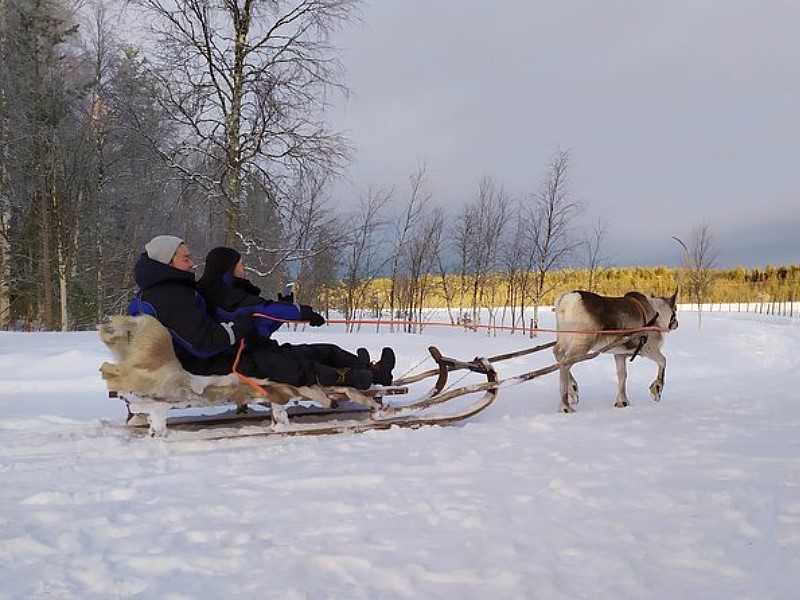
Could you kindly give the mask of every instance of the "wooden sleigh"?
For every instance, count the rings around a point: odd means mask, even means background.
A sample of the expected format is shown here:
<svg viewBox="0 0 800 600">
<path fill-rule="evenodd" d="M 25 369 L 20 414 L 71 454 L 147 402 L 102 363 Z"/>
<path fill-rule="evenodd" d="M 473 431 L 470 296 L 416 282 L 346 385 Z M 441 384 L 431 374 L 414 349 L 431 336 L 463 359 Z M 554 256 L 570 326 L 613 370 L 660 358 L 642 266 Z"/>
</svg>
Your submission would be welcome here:
<svg viewBox="0 0 800 600">
<path fill-rule="evenodd" d="M 445 357 L 436 347 L 428 347 L 435 368 L 396 379 L 391 386 L 360 390 L 347 387 L 296 386 L 265 380 L 245 381 L 235 374 L 220 376 L 195 376 L 183 370 L 174 353 L 170 334 L 154 317 L 142 316 L 115 316 L 100 327 L 100 337 L 115 355 L 117 363 L 105 362 L 99 367 L 110 396 L 124 401 L 128 411 L 126 422 L 130 427 L 148 427 L 151 436 L 164 436 L 170 428 L 196 429 L 236 423 L 258 423 L 258 428 L 249 430 L 245 435 L 315 435 L 431 425 L 449 425 L 477 415 L 493 403 L 500 389 L 521 384 L 571 365 L 592 359 L 634 339 L 642 329 L 627 331 L 596 350 L 534 370 L 501 379 L 495 369 L 495 363 L 551 349 L 556 341 L 500 355 L 463 360 Z M 411 384 L 434 378 L 434 384 L 428 391 L 405 403 L 387 404 L 384 397 L 406 395 Z M 452 371 L 468 371 L 485 377 L 485 381 L 447 389 L 448 377 Z M 173 409 L 200 409 L 200 414 L 168 417 Z M 204 414 L 202 409 L 226 407 L 224 413 Z M 241 430 L 204 437 L 242 436 Z M 474 398 L 469 402 L 452 402 L 463 397 Z"/>
<path fill-rule="evenodd" d="M 196 376 L 185 371 L 175 356 L 169 332 L 153 316 L 113 316 L 99 328 L 100 337 L 113 353 L 116 363 L 105 362 L 99 367 L 110 397 L 121 399 L 127 407 L 126 425 L 133 427 L 147 427 L 151 436 L 164 436 L 170 428 L 203 428 L 234 423 L 257 423 L 260 428 L 256 433 L 262 435 L 276 434 L 284 435 L 322 434 L 385 429 L 393 426 L 408 427 L 452 423 L 470 417 L 486 408 L 496 398 L 496 388 L 473 390 L 468 386 L 441 398 L 449 370 L 466 368 L 485 375 L 490 383 L 496 380 L 496 373 L 488 362 L 474 361 L 465 363 L 444 357 L 434 348 L 429 349 L 439 367 L 390 386 L 376 386 L 368 390 L 358 390 L 348 387 L 297 386 L 265 380 L 243 378 L 233 373 L 222 376 Z M 435 386 L 421 398 L 403 406 L 390 406 L 382 399 L 409 393 L 406 384 L 436 375 Z M 484 392 L 478 401 L 453 411 L 431 415 L 423 411 L 474 391 Z M 170 418 L 169 413 L 177 409 L 199 409 L 201 413 Z M 202 409 L 225 407 L 225 411 L 206 415 Z"/>
</svg>

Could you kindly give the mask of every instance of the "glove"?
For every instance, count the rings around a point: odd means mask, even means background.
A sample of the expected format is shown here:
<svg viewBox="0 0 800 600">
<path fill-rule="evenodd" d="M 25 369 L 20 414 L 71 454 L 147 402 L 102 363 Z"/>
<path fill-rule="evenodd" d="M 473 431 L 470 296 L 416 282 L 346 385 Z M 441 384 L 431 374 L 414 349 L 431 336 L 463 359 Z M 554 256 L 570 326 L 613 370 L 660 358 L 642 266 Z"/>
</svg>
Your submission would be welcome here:
<svg viewBox="0 0 800 600">
<path fill-rule="evenodd" d="M 278 292 L 277 297 L 279 302 L 284 302 L 294 304 L 295 300 L 293 291 L 294 287 L 294 282 L 289 282 L 284 286 L 283 293 Z"/>
<path fill-rule="evenodd" d="M 258 345 L 261 339 L 251 314 L 241 314 L 235 318 L 232 325 L 234 334 L 236 338 L 237 342 L 244 339 L 246 347 L 252 347 Z"/>
<path fill-rule="evenodd" d="M 323 316 L 313 310 L 310 306 L 306 305 L 300 305 L 301 318 L 306 321 L 309 321 L 309 324 L 313 327 L 318 327 L 324 325 L 326 321 Z"/>
</svg>

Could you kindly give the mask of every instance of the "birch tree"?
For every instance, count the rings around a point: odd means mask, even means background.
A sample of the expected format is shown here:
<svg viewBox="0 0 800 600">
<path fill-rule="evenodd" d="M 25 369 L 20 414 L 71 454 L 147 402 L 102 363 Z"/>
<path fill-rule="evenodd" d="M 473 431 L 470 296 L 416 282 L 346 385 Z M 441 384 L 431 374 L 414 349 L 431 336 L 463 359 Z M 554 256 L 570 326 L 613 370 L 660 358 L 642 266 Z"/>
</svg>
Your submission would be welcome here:
<svg viewBox="0 0 800 600">
<path fill-rule="evenodd" d="M 510 205 L 510 198 L 501 185 L 489 176 L 485 176 L 479 183 L 478 193 L 475 199 L 464 207 L 455 225 L 453 234 L 460 261 L 460 270 L 462 305 L 461 310 L 463 319 L 464 300 L 468 300 L 471 313 L 469 317 L 473 323 L 480 323 L 480 308 L 486 308 L 492 311 L 496 300 L 494 287 L 488 285 L 499 264 L 499 250 Z"/>
<path fill-rule="evenodd" d="M 511 213 L 509 220 L 511 225 L 508 229 L 508 234 L 505 238 L 501 258 L 501 264 L 506 282 L 507 300 L 505 304 L 510 307 L 512 332 L 519 325 L 526 332 L 525 311 L 526 301 L 533 278 L 534 254 L 533 247 L 530 240 L 530 231 L 520 206 L 516 206 Z"/>
<path fill-rule="evenodd" d="M 547 275 L 565 266 L 579 243 L 574 236 L 573 219 L 581 209 L 580 203 L 573 198 L 569 186 L 569 152 L 558 150 L 552 158 L 539 191 L 531 198 L 532 202 L 528 214 L 531 246 L 534 252 L 534 269 L 535 273 L 532 291 L 532 298 L 534 313 L 534 330 L 539 327 L 539 308 L 546 294 L 555 287 L 548 281 Z"/>
<path fill-rule="evenodd" d="M 608 227 L 605 221 L 599 219 L 588 233 L 586 233 L 581 243 L 581 248 L 583 252 L 583 258 L 584 266 L 587 271 L 587 291 L 597 292 L 598 278 L 603 269 L 607 268 L 607 260 L 603 253 L 603 248 L 608 232 Z"/>
<path fill-rule="evenodd" d="M 687 246 L 678 236 L 673 238 L 681 245 L 684 251 L 684 274 L 682 286 L 697 307 L 698 329 L 702 326 L 702 308 L 709 298 L 717 274 L 716 270 L 718 253 L 712 232 L 709 223 L 705 221 L 692 229 Z"/>
<path fill-rule="evenodd" d="M 7 14 L 8 0 L 0 0 L 0 329 L 8 328 L 11 318 L 11 281 L 12 275 L 11 266 L 13 261 L 11 253 L 11 227 L 12 209 L 11 198 L 12 192 L 9 171 L 9 162 L 11 150 L 10 139 L 9 90 L 5 82 L 10 81 L 8 69 L 8 21 Z"/>
<path fill-rule="evenodd" d="M 402 210 L 399 218 L 395 219 L 395 234 L 390 273 L 389 306 L 392 316 L 397 316 L 399 310 L 410 311 L 409 286 L 410 266 L 415 260 L 410 256 L 411 252 L 410 242 L 414 233 L 419 231 L 420 223 L 424 216 L 424 208 L 430 203 L 431 195 L 426 186 L 427 170 L 424 164 L 420 164 L 409 178 L 409 196 Z"/>
<path fill-rule="evenodd" d="M 333 30 L 354 17 L 360 0 L 227 0 L 221 3 L 204 0 L 133 0 L 153 18 L 151 32 L 156 41 L 153 72 L 161 78 L 162 104 L 181 131 L 178 143 L 160 146 L 165 158 L 171 166 L 204 188 L 224 217 L 224 242 L 237 247 L 262 224 L 249 221 L 243 194 L 243 183 L 248 177 L 265 185 L 264 198 L 280 207 L 298 178 L 314 173 L 336 173 L 350 153 L 344 137 L 327 129 L 323 117 L 330 89 L 341 89 L 341 67 L 329 37 Z M 202 170 L 192 169 L 192 163 L 204 165 Z"/>
<path fill-rule="evenodd" d="M 294 275 L 296 286 L 296 297 L 308 304 L 316 304 L 335 271 L 330 269 L 326 272 L 319 270 L 320 265 L 329 261 L 330 255 L 341 249 L 346 239 L 347 228 L 335 216 L 325 192 L 327 179 L 323 177 L 303 180 L 294 193 L 293 200 L 290 204 L 291 211 L 285 221 L 285 230 L 278 240 L 289 239 L 293 240 L 293 245 L 281 247 L 280 264 L 284 265 L 285 277 L 290 273 Z"/>
<path fill-rule="evenodd" d="M 392 198 L 392 190 L 373 187 L 369 189 L 367 197 L 361 201 L 359 212 L 353 218 L 355 225 L 351 230 L 351 236 L 345 247 L 343 284 L 345 292 L 344 307 L 345 319 L 354 320 L 358 308 L 367 304 L 367 291 L 370 285 L 389 262 L 390 257 L 380 251 L 386 244 L 381 232 L 385 226 L 383 218 L 385 208 Z M 349 330 L 353 331 L 354 325 L 350 323 Z"/>
<path fill-rule="evenodd" d="M 433 273 L 439 259 L 441 245 L 444 232 L 444 216 L 441 210 L 436 209 L 426 212 L 418 227 L 413 230 L 412 234 L 408 239 L 404 256 L 406 277 L 405 278 L 405 311 L 411 323 L 407 328 L 408 332 L 422 331 L 424 318 L 423 311 L 426 300 L 430 294 L 434 278 Z"/>
<path fill-rule="evenodd" d="M 3 266 L 8 310 L 50 330 L 59 322 L 58 291 L 66 292 L 58 277 L 67 269 L 65 237 L 54 238 L 56 224 L 75 197 L 66 196 L 66 182 L 72 174 L 65 169 L 65 137 L 75 133 L 74 122 L 70 121 L 72 108 L 81 95 L 81 82 L 75 79 L 75 57 L 68 43 L 76 32 L 75 20 L 70 7 L 56 1 L 42 0 L 3 4 L 3 66 L 0 84 L 2 88 L 3 160 Z M 60 322 L 67 321 L 62 301 Z"/>
</svg>

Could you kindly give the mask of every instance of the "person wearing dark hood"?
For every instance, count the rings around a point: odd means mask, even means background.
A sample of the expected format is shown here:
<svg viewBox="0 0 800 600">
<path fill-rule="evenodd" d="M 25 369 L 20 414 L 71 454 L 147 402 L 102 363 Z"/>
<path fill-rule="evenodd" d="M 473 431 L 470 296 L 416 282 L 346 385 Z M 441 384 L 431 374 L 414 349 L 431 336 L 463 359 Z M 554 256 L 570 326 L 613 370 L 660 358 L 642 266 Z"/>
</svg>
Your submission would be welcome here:
<svg viewBox="0 0 800 600">
<path fill-rule="evenodd" d="M 205 300 L 198 290 L 194 274 L 195 265 L 188 247 L 182 239 L 175 236 L 161 235 L 147 243 L 134 268 L 134 277 L 139 289 L 129 306 L 129 314 L 150 314 L 159 320 L 171 333 L 177 358 L 188 372 L 200 375 L 223 375 L 231 372 L 239 344 L 251 340 L 249 347 L 242 352 L 238 369 L 244 375 L 297 385 L 344 385 L 366 390 L 373 382 L 372 371 L 365 367 L 334 366 L 315 360 L 313 353 L 302 351 L 298 353 L 277 353 L 269 345 L 257 343 L 258 335 L 252 316 L 247 313 L 235 315 L 232 319 L 218 322 L 209 313 Z"/>
<path fill-rule="evenodd" d="M 368 351 L 361 347 L 355 355 L 333 344 L 277 344 L 270 336 L 286 321 L 307 321 L 313 327 L 320 327 L 326 320 L 309 306 L 286 301 L 273 301 L 262 298 L 260 289 L 246 278 L 246 271 L 241 255 L 237 250 L 227 247 L 216 247 L 210 251 L 206 257 L 204 272 L 198 283 L 198 287 L 206 302 L 211 313 L 221 320 L 237 320 L 244 314 L 253 314 L 257 332 L 261 339 L 261 346 L 272 351 L 279 357 L 310 361 L 338 369 L 370 370 L 372 383 L 391 386 L 395 357 L 391 348 L 384 348 L 379 361 L 371 364 Z M 251 335 L 246 342 L 251 346 L 257 344 Z"/>
<path fill-rule="evenodd" d="M 261 290 L 246 278 L 246 272 L 241 255 L 237 250 L 227 247 L 216 247 L 207 254 L 203 275 L 198 282 L 198 287 L 208 306 L 209 312 L 220 320 L 232 320 L 236 315 L 245 313 L 249 314 L 256 313 L 264 316 L 254 318 L 259 335 L 266 341 L 286 321 L 308 321 L 313 328 L 325 324 L 325 319 L 308 305 L 299 305 L 289 301 L 273 302 L 260 296 Z"/>
</svg>

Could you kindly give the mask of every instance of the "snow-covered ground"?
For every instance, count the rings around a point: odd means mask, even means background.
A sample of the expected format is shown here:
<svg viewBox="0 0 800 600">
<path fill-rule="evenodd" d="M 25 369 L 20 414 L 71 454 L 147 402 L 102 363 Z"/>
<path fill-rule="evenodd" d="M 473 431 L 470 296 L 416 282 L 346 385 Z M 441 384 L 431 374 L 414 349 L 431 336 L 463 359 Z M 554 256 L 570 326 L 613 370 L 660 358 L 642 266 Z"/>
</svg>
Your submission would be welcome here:
<svg viewBox="0 0 800 600">
<path fill-rule="evenodd" d="M 620 598 L 785 599 L 800 595 L 800 320 L 725 312 L 705 314 L 700 332 L 693 313 L 682 312 L 680 329 L 669 335 L 664 349 L 669 361 L 663 403 L 653 404 L 647 392 L 656 365 L 638 358 L 630 367 L 630 409 L 614 409 L 614 361 L 606 356 L 574 368 L 583 393 L 577 414 L 559 414 L 556 374 L 502 390 L 496 404 L 463 425 L 324 437 L 193 440 L 187 431 L 163 440 L 146 438 L 123 429 L 124 405 L 107 398 L 97 367 L 110 357 L 95 333 L 0 333 L 0 598 L 276 598 L 280 599 L 467 598 L 616 599 Z M 438 327 L 416 335 L 369 331 L 346 335 L 339 325 L 280 334 L 282 341 L 334 341 L 348 348 L 394 346 L 398 355 L 398 373 L 430 367 L 425 348 L 434 343 L 446 354 L 466 359 L 528 347 L 534 343 L 523 335 L 472 333 Z M 549 352 L 498 363 L 501 377 L 532 370 L 553 361 Z"/>
</svg>

